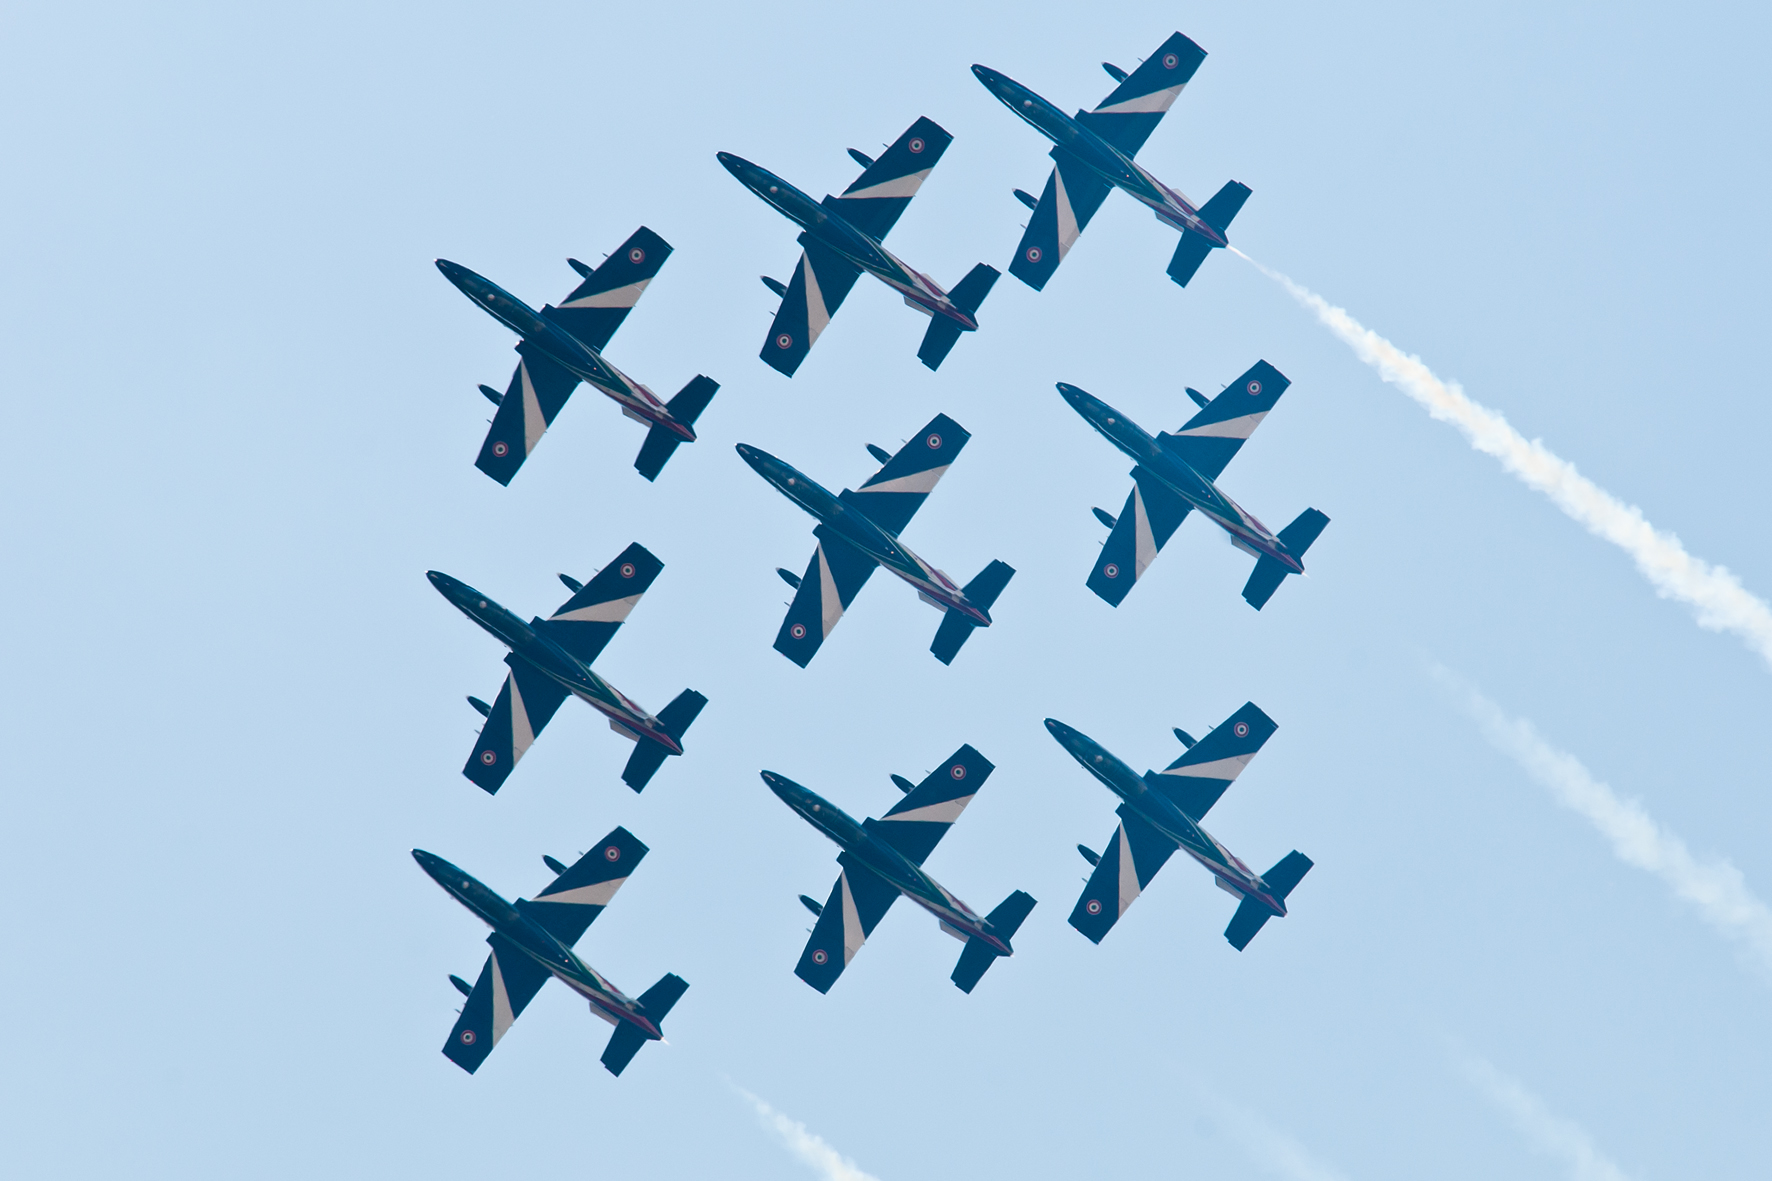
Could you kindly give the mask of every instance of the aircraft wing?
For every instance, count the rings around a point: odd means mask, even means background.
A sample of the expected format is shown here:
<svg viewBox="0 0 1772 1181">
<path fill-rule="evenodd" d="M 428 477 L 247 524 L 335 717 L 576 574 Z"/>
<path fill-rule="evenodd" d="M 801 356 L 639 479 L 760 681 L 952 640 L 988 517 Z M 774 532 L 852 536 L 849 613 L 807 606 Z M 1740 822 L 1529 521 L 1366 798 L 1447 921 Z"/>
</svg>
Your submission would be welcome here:
<svg viewBox="0 0 1772 1181">
<path fill-rule="evenodd" d="M 1088 587 L 1111 605 L 1118 606 L 1189 513 L 1192 506 L 1146 469 L 1140 466 L 1132 470 L 1134 485 L 1087 582 Z"/>
<path fill-rule="evenodd" d="M 1146 782 L 1165 795 L 1193 820 L 1200 821 L 1277 729 L 1277 725 L 1253 703 L 1246 703 L 1228 719 L 1195 744 L 1161 773 L 1147 773 Z"/>
<path fill-rule="evenodd" d="M 900 891 L 845 853 L 838 857 L 843 868 L 795 969 L 795 974 L 821 993 L 827 993 L 898 896 Z"/>
<path fill-rule="evenodd" d="M 969 432 L 944 414 L 939 414 L 887 461 L 883 467 L 857 490 L 843 490 L 838 499 L 859 509 L 879 526 L 895 536 L 908 524 L 970 437 Z"/>
<path fill-rule="evenodd" d="M 1130 157 L 1137 153 L 1205 59 L 1206 52 L 1184 35 L 1176 31 L 1093 111 L 1077 113 L 1078 121 Z"/>
<path fill-rule="evenodd" d="M 674 249 L 649 228 L 642 226 L 572 291 L 558 306 L 544 310 L 544 315 L 597 352 L 602 351 Z"/>
<path fill-rule="evenodd" d="M 1176 432 L 1159 434 L 1158 441 L 1208 480 L 1216 480 L 1289 386 L 1289 379 L 1264 360 L 1258 362 L 1223 390 Z"/>
<path fill-rule="evenodd" d="M 819 543 L 775 641 L 774 648 L 799 666 L 807 665 L 877 567 L 877 563 L 821 524 L 814 532 Z"/>
<path fill-rule="evenodd" d="M 952 136 L 930 119 L 921 116 L 839 196 L 826 199 L 825 205 L 839 214 L 853 226 L 877 241 L 884 239 L 952 141 Z"/>
<path fill-rule="evenodd" d="M 617 827 L 600 841 L 532 900 L 518 900 L 516 908 L 568 946 L 574 945 L 609 903 L 629 875 L 650 850 L 623 827 Z"/>
<path fill-rule="evenodd" d="M 568 695 L 568 690 L 513 652 L 505 658 L 510 671 L 481 731 L 474 750 L 463 770 L 464 776 L 490 794 L 495 794 Z"/>
<path fill-rule="evenodd" d="M 520 341 L 515 350 L 520 354 L 519 364 L 499 405 L 476 462 L 478 468 L 502 485 L 507 486 L 576 388 L 579 379 L 538 350 Z"/>
<path fill-rule="evenodd" d="M 774 320 L 760 357 L 773 368 L 787 376 L 792 376 L 860 276 L 860 268 L 803 233 L 799 239 L 803 253 Z"/>
<path fill-rule="evenodd" d="M 495 931 L 488 939 L 492 951 L 443 1049 L 444 1055 L 471 1074 L 476 1070 L 552 974 Z"/>
<path fill-rule="evenodd" d="M 1178 846 L 1143 819 L 1128 805 L 1123 804 L 1117 809 L 1122 821 L 1090 878 L 1069 919 L 1070 924 L 1097 945 L 1176 850 Z"/>
<path fill-rule="evenodd" d="M 633 543 L 560 606 L 552 616 L 539 622 L 539 629 L 588 666 L 592 663 L 619 629 L 622 623 L 662 570 L 662 563 L 639 543 Z"/>
<path fill-rule="evenodd" d="M 865 825 L 868 830 L 919 866 L 924 862 L 994 769 L 994 765 L 968 743 L 954 753 L 940 768 L 930 774 L 879 820 L 868 820 Z"/>
<path fill-rule="evenodd" d="M 1055 166 L 1029 221 L 1009 271 L 1035 290 L 1041 290 L 1056 271 L 1057 267 L 1112 189 L 1111 184 L 1063 149 L 1054 147 L 1051 152 Z"/>
</svg>

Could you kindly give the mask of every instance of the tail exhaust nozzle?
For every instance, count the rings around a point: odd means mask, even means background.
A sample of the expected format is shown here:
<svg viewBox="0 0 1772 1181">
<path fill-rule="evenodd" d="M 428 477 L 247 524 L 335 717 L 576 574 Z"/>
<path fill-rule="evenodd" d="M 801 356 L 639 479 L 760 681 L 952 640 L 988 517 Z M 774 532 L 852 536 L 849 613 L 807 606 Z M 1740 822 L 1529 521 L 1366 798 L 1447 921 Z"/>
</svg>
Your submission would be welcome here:
<svg viewBox="0 0 1772 1181">
<path fill-rule="evenodd" d="M 634 464 L 637 471 L 649 481 L 655 480 L 665 464 L 680 444 L 685 441 L 681 435 L 656 423 L 649 431 Z M 719 388 L 718 383 L 705 376 L 697 376 L 665 405 L 674 420 L 686 426 L 692 426 Z"/>
<path fill-rule="evenodd" d="M 952 981 L 964 992 L 970 993 L 994 961 L 1003 955 L 979 938 L 970 938 L 951 976 Z M 1007 945 L 1036 904 L 1036 900 L 1025 892 L 1017 890 L 989 913 L 985 920 L 993 932 Z"/>
<path fill-rule="evenodd" d="M 965 586 L 964 593 L 967 600 L 987 613 L 1015 573 L 1014 569 L 1000 560 L 994 560 L 981 573 Z M 951 609 L 946 612 L 932 644 L 931 651 L 943 664 L 950 664 L 970 635 L 979 625 L 960 613 Z"/>
<path fill-rule="evenodd" d="M 931 321 L 918 352 L 919 359 L 931 370 L 937 370 L 965 329 L 956 321 L 945 315 L 931 316 Z M 979 263 L 948 294 L 949 300 L 969 316 L 975 313 L 1000 276 L 1000 272 L 987 264 Z"/>
</svg>

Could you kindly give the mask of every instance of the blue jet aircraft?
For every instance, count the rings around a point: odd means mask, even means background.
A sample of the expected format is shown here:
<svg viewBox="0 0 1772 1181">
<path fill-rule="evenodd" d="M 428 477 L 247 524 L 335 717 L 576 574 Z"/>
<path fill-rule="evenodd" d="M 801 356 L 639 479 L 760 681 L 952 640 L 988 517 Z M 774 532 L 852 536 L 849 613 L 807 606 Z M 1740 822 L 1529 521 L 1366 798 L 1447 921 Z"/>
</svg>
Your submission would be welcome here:
<svg viewBox="0 0 1772 1181">
<path fill-rule="evenodd" d="M 922 599 L 945 613 L 930 650 L 943 664 L 949 664 L 975 628 L 991 626 L 990 608 L 1016 571 L 1003 562 L 994 560 L 964 588 L 906 548 L 898 537 L 971 436 L 948 416 L 940 414 L 894 456 L 870 444 L 869 452 L 885 465 L 857 491 L 846 489 L 834 496 L 803 473 L 766 452 L 746 444 L 737 445 L 738 452 L 757 473 L 820 522 L 814 532 L 819 544 L 803 578 L 779 567 L 777 573 L 797 591 L 775 642 L 775 649 L 803 668 L 807 665 L 877 567 L 882 566 L 915 587 Z"/>
<path fill-rule="evenodd" d="M 1227 229 L 1251 192 L 1249 188 L 1233 180 L 1202 206 L 1195 206 L 1186 196 L 1160 182 L 1133 159 L 1206 56 L 1205 51 L 1177 31 L 1130 75 L 1109 63 L 1102 66 L 1120 85 L 1093 111 L 1080 111 L 1073 117 L 1004 74 L 979 64 L 971 67 L 976 77 L 1005 105 L 1057 145 L 1050 151 L 1056 165 L 1038 202 L 1018 188 L 1014 195 L 1034 211 L 1009 271 L 1036 290 L 1041 290 L 1109 193 L 1116 186 L 1151 209 L 1159 221 L 1183 233 L 1166 273 L 1184 287 L 1213 248 L 1228 246 Z"/>
<path fill-rule="evenodd" d="M 1247 703 L 1198 743 L 1178 728 L 1175 733 L 1188 750 L 1161 773 L 1147 772 L 1142 778 L 1095 741 L 1056 719 L 1045 720 L 1048 731 L 1075 759 L 1123 801 L 1117 809 L 1121 822 L 1102 856 L 1079 844 L 1078 851 L 1095 868 L 1068 922 L 1094 943 L 1099 943 L 1175 851 L 1181 848 L 1215 875 L 1216 884 L 1241 902 L 1224 936 L 1241 952 L 1270 917 L 1287 915 L 1286 898 L 1313 864 L 1295 849 L 1266 873 L 1259 876 L 1198 824 L 1273 733 L 1277 726 L 1253 703 Z"/>
<path fill-rule="evenodd" d="M 502 485 L 506 486 L 555 420 L 579 382 L 585 381 L 617 402 L 626 416 L 651 426 L 634 466 L 648 481 L 654 480 L 680 443 L 696 440 L 693 424 L 720 387 L 706 376 L 697 376 L 667 403 L 603 359 L 602 351 L 672 251 L 672 246 L 643 226 L 595 270 L 574 259 L 567 260 L 583 280 L 558 307 L 546 305 L 538 313 L 500 287 L 467 268 L 444 259 L 436 260 L 437 268 L 471 300 L 518 335 L 519 364 L 504 395 L 483 384 L 479 390 L 498 407 L 475 466 Z"/>
<path fill-rule="evenodd" d="M 763 284 L 783 299 L 760 357 L 772 367 L 790 378 L 864 270 L 902 294 L 907 305 L 932 317 L 917 356 L 929 369 L 936 370 L 963 332 L 977 330 L 975 313 L 1000 274 L 987 264 L 978 264 L 949 293 L 880 245 L 953 139 L 935 122 L 921 117 L 876 160 L 852 148 L 848 152 L 865 170 L 839 197 L 827 195 L 821 203 L 769 171 L 727 152 L 716 153 L 719 161 L 745 186 L 801 228 L 802 257 L 788 285 L 764 276 Z"/>
<path fill-rule="evenodd" d="M 1214 482 L 1288 386 L 1290 381 L 1265 361 L 1260 361 L 1211 401 L 1190 387 L 1186 392 L 1201 408 L 1179 431 L 1152 437 L 1120 412 L 1077 387 L 1059 382 L 1057 389 L 1074 410 L 1138 465 L 1131 472 L 1135 485 L 1117 519 L 1099 507 L 1093 513 L 1111 531 L 1086 585 L 1108 603 L 1118 606 L 1192 509 L 1197 509 L 1229 534 L 1234 545 L 1258 558 L 1242 597 L 1260 611 L 1287 575 L 1304 573 L 1302 557 L 1330 520 L 1312 507 L 1276 534 L 1223 493 Z"/>
<path fill-rule="evenodd" d="M 959 749 L 943 766 L 915 786 L 897 774 L 890 777 L 906 796 L 880 819 L 855 820 L 823 797 L 779 774 L 764 770 L 760 775 L 779 798 L 842 849 L 837 861 L 843 869 L 824 905 L 802 894 L 801 901 L 818 919 L 794 973 L 821 993 L 827 993 L 897 898 L 902 894 L 935 915 L 943 931 L 966 943 L 950 979 L 969 994 L 995 959 L 1013 954 L 1010 940 L 1036 903 L 1032 897 L 1018 889 L 983 919 L 927 874 L 921 866 L 995 767 L 969 744 Z"/>
<path fill-rule="evenodd" d="M 573 595 L 547 619 L 536 617 L 526 624 L 519 617 L 465 583 L 434 570 L 426 575 L 439 592 L 462 612 L 511 649 L 506 680 L 493 706 L 471 696 L 467 699 L 487 720 L 462 774 L 490 794 L 495 794 L 566 698 L 575 695 L 608 717 L 611 729 L 637 743 L 621 777 L 636 792 L 641 791 L 668 756 L 683 754 L 681 738 L 707 702 L 701 694 L 687 688 L 654 717 L 589 668 L 660 572 L 663 563 L 635 542 L 587 583 L 559 575 Z"/>
<path fill-rule="evenodd" d="M 549 978 L 555 977 L 588 1001 L 592 1013 L 616 1027 L 600 1060 L 612 1074 L 619 1075 L 648 1040 L 662 1040 L 661 1022 L 689 986 L 679 977 L 669 973 L 637 998 L 628 998 L 571 950 L 648 851 L 648 847 L 619 826 L 569 868 L 549 856 L 542 859 L 557 877 L 533 900 L 518 899 L 513 905 L 452 863 L 423 850 L 412 849 L 413 858 L 439 885 L 493 929 L 488 941 L 492 950 L 474 987 L 453 974 L 448 979 L 468 999 L 442 1053 L 469 1073 L 474 1073 Z"/>
</svg>

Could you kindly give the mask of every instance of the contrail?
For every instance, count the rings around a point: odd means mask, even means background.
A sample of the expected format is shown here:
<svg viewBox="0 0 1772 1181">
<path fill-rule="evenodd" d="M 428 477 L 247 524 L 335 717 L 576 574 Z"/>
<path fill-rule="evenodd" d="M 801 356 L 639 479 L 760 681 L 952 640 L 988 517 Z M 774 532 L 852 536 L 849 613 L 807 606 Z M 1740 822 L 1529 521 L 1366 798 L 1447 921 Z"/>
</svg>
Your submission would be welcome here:
<svg viewBox="0 0 1772 1181">
<path fill-rule="evenodd" d="M 1501 414 L 1470 399 L 1456 382 L 1441 381 L 1418 357 L 1406 353 L 1306 287 L 1231 248 L 1283 288 L 1380 375 L 1425 408 L 1433 418 L 1456 426 L 1476 450 L 1497 458 L 1508 472 L 1544 495 L 1592 533 L 1627 551 L 1660 597 L 1679 599 L 1693 609 L 1701 628 L 1734 633 L 1772 665 L 1772 606 L 1747 590 L 1731 572 L 1690 555 L 1674 534 L 1654 528 L 1636 506 L 1626 504 L 1581 475 L 1573 464 L 1549 451 L 1540 440 L 1527 440 Z"/>
<path fill-rule="evenodd" d="M 827 1181 L 878 1181 L 873 1176 L 865 1172 L 802 1124 L 779 1112 L 755 1095 L 735 1087 L 739 1094 L 753 1106 L 763 1124 L 774 1132 L 791 1152 Z"/>
<path fill-rule="evenodd" d="M 1516 1126 L 1541 1153 L 1561 1160 L 1568 1168 L 1568 1174 L 1572 1181 L 1629 1181 L 1627 1175 L 1613 1162 L 1600 1153 L 1587 1133 L 1576 1124 L 1550 1113 L 1540 1100 L 1515 1080 L 1505 1075 L 1482 1058 L 1467 1058 L 1461 1064 L 1464 1073 L 1488 1098 L 1509 1115 Z"/>
<path fill-rule="evenodd" d="M 1256 1165 L 1286 1181 L 1346 1181 L 1345 1175 L 1315 1158 L 1296 1141 L 1247 1110 L 1233 1106 L 1211 1094 L 1202 1092 L 1201 1099 L 1215 1111 L 1219 1122 Z"/>
<path fill-rule="evenodd" d="M 1433 676 L 1459 697 L 1490 743 L 1513 759 L 1565 807 L 1585 817 L 1611 844 L 1615 856 L 1626 864 L 1656 874 L 1680 898 L 1692 904 L 1703 919 L 1726 936 L 1738 941 L 1765 974 L 1772 977 L 1772 911 L 1747 888 L 1742 873 L 1725 859 L 1697 860 L 1681 839 L 1657 824 L 1637 802 L 1620 799 L 1607 785 L 1596 780 L 1576 758 L 1549 745 L 1526 720 L 1507 717 L 1499 707 L 1444 668 L 1434 666 Z"/>
</svg>

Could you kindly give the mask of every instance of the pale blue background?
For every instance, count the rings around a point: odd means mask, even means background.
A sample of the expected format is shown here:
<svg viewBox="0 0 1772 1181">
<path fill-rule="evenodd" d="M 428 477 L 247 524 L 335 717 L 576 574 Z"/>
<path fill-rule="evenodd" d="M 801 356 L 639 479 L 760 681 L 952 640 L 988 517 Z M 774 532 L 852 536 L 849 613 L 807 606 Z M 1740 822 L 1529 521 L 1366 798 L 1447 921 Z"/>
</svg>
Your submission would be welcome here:
<svg viewBox="0 0 1772 1181">
<path fill-rule="evenodd" d="M 1175 235 L 1115 195 L 1043 294 L 1005 278 L 938 376 L 913 358 L 924 320 L 864 280 L 792 383 L 755 359 L 775 303 L 755 276 L 790 272 L 794 230 L 717 167 L 716 149 L 739 151 L 821 195 L 922 113 L 957 137 L 890 244 L 943 282 L 1008 257 L 1048 166 L 1042 144 L 967 73 L 980 60 L 1075 108 L 1179 27 L 1212 54 L 1140 160 L 1199 200 L 1233 176 L 1255 190 L 1232 237 L 1425 359 L 1762 594 L 1772 593 L 1765 383 L 1768 17 L 1754 5 L 1336 4 L 1220 5 L 653 5 L 9 6 L 0 17 L 0 318 L 6 399 L 3 533 L 5 1040 L 0 1125 L 10 1175 L 56 1177 L 601 1175 L 644 1178 L 800 1176 L 726 1081 L 763 1095 L 884 1179 L 1253 1173 L 1204 1095 L 1258 1114 L 1351 1178 L 1559 1176 L 1457 1072 L 1455 1044 L 1515 1075 L 1637 1177 L 1762 1177 L 1771 1142 L 1767 984 L 1693 915 L 1488 747 L 1425 673 L 1435 659 L 1469 677 L 1705 853 L 1724 853 L 1768 893 L 1768 669 L 1652 592 L 1629 564 L 1389 388 L 1241 260 L 1215 255 L 1185 292 L 1162 274 Z M 618 1081 L 596 1063 L 607 1030 L 560 988 L 547 989 L 476 1078 L 437 1054 L 459 1000 L 443 977 L 479 970 L 483 933 L 406 856 L 423 845 L 516 895 L 619 822 L 655 851 L 580 949 L 627 989 L 674 969 L 693 983 L 668 1032 Z M 662 392 L 707 371 L 724 389 L 656 487 L 630 471 L 641 430 L 583 390 L 508 491 L 471 467 L 513 341 L 432 270 L 451 256 L 538 304 L 570 289 L 569 253 L 593 262 L 644 221 L 677 249 L 609 356 Z M 460 699 L 498 689 L 500 651 L 424 583 L 436 566 L 533 613 L 636 538 L 667 568 L 599 667 L 653 709 L 690 684 L 712 699 L 677 760 L 638 798 L 616 780 L 628 750 L 589 710 L 569 705 L 496 800 L 458 775 L 479 720 Z M 1082 585 L 1129 466 L 1059 401 L 1053 381 L 1079 383 L 1156 429 L 1187 416 L 1184 383 L 1213 391 L 1263 356 L 1295 383 L 1224 486 L 1275 526 L 1312 504 L 1334 518 L 1309 564 L 1258 616 L 1237 597 L 1250 561 L 1194 520 L 1118 612 Z M 769 650 L 786 594 L 772 567 L 803 567 L 812 524 L 743 467 L 731 444 L 756 442 L 839 487 L 941 410 L 975 438 L 905 539 L 963 579 L 997 556 L 1019 569 L 986 631 L 946 670 L 925 651 L 938 618 L 893 579 L 877 578 L 807 672 Z M 835 853 L 756 779 L 767 765 L 868 814 L 965 740 L 1000 768 L 929 868 L 980 909 L 1020 886 L 1041 900 L 1007 961 L 966 997 L 946 981 L 959 946 L 900 905 L 828 998 L 791 976 L 809 922 L 793 895 L 828 890 Z M 1177 859 L 1099 949 L 1064 925 L 1113 804 L 1039 728 L 1051 713 L 1147 767 L 1251 698 L 1281 729 L 1212 817 L 1213 831 L 1259 868 L 1296 846 L 1317 859 L 1292 911 L 1239 956 L 1221 938 L 1231 901 Z"/>
</svg>

